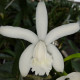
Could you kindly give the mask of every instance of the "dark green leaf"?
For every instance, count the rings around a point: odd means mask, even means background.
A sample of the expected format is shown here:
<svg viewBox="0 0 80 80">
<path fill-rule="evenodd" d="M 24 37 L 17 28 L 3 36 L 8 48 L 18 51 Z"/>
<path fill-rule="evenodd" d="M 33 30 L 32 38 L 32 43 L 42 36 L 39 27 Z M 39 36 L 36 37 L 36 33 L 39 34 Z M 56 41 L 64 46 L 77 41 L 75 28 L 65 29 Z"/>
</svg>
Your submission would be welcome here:
<svg viewBox="0 0 80 80">
<path fill-rule="evenodd" d="M 80 72 L 80 58 L 78 59 L 76 59 L 72 60 L 72 67 L 73 67 L 75 71 Z"/>
<path fill-rule="evenodd" d="M 19 12 L 16 16 L 14 20 L 13 26 L 20 26 L 21 22 L 21 13 Z"/>
<path fill-rule="evenodd" d="M 9 49 L 4 49 L 6 50 L 2 50 L 2 52 L 5 52 L 9 55 L 13 57 L 15 57 L 15 53 Z"/>
<path fill-rule="evenodd" d="M 0 59 L 12 59 L 12 57 L 6 54 L 0 53 Z"/>
</svg>

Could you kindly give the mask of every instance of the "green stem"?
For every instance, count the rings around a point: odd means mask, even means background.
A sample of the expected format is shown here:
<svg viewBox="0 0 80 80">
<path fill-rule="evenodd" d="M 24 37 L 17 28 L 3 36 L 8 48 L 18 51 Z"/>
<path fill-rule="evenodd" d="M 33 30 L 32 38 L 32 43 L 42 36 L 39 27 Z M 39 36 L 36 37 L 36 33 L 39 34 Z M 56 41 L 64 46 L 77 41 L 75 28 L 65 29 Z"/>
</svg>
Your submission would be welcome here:
<svg viewBox="0 0 80 80">
<path fill-rule="evenodd" d="M 66 76 L 68 74 L 64 71 L 63 73 L 57 72 L 56 73 L 60 76 Z"/>
<path fill-rule="evenodd" d="M 68 74 L 64 71 L 62 74 L 63 74 L 64 76 Z"/>
</svg>

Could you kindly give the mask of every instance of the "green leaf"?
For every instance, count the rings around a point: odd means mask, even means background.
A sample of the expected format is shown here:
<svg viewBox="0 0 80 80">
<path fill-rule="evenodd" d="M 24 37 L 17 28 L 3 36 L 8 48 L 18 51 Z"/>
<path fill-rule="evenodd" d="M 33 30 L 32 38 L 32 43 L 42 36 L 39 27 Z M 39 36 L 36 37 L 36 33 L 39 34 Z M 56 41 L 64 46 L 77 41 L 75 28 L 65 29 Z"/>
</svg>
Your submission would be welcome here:
<svg viewBox="0 0 80 80">
<path fill-rule="evenodd" d="M 0 59 L 12 59 L 12 56 L 10 56 L 6 54 L 0 53 Z"/>
<path fill-rule="evenodd" d="M 14 20 L 13 26 L 19 26 L 21 22 L 21 13 L 19 12 L 16 16 Z"/>
<path fill-rule="evenodd" d="M 72 65 L 72 66 L 74 69 L 76 71 L 80 72 L 80 59 L 75 59 L 71 61 Z"/>
<path fill-rule="evenodd" d="M 15 78 L 0 78 L 0 80 L 18 80 Z"/>
<path fill-rule="evenodd" d="M 9 49 L 5 49 L 3 50 L 2 51 L 2 52 L 6 52 L 8 54 L 13 57 L 15 57 L 15 53 Z"/>
<path fill-rule="evenodd" d="M 75 44 L 70 40 L 68 40 L 68 42 L 71 47 L 75 52 L 76 53 L 80 52 L 79 51 Z"/>
<path fill-rule="evenodd" d="M 80 58 L 80 53 L 75 53 L 77 54 L 73 54 L 65 58 L 64 61 L 65 62 L 74 58 Z"/>
<path fill-rule="evenodd" d="M 66 73 L 68 73 L 72 72 L 73 68 L 72 70 L 72 66 L 71 61 L 67 61 L 64 66 L 65 68 Z"/>
<path fill-rule="evenodd" d="M 7 62 L 5 63 L 0 65 L 0 71 L 3 71 L 11 73 L 12 71 L 12 67 L 13 63 L 11 62 Z"/>
<path fill-rule="evenodd" d="M 4 71 L 0 71 L 0 78 L 7 78 L 12 77 L 14 76 L 10 73 Z"/>
<path fill-rule="evenodd" d="M 22 53 L 24 49 L 24 44 L 22 40 L 18 40 L 15 46 L 15 49 L 16 57 L 14 61 L 12 70 L 14 75 L 14 76 L 18 76 L 19 78 L 19 60 L 20 56 Z"/>
</svg>

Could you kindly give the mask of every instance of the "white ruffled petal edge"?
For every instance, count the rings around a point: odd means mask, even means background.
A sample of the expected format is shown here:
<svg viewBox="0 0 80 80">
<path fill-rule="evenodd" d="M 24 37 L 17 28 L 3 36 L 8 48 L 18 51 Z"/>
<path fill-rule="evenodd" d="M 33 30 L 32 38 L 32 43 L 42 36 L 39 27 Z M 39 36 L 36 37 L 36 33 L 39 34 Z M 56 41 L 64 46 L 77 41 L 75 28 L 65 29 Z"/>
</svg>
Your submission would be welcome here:
<svg viewBox="0 0 80 80">
<path fill-rule="evenodd" d="M 34 45 L 32 44 L 28 46 L 22 54 L 19 61 L 19 66 L 20 72 L 23 77 L 27 76 L 28 73 L 31 67 L 31 63 L 33 54 Z"/>
<path fill-rule="evenodd" d="M 6 26 L 1 26 L 0 29 L 0 33 L 1 35 L 13 38 L 17 38 L 26 40 L 32 43 L 37 43 L 38 39 L 37 35 L 31 31 L 30 30 L 18 27 Z"/>
<path fill-rule="evenodd" d="M 78 31 L 79 31 L 80 27 L 79 28 L 79 23 L 78 22 L 76 23 L 72 23 L 60 26 L 50 31 L 47 35 L 45 40 L 46 44 L 49 44 L 54 41 L 62 37 L 75 33 Z"/>
<path fill-rule="evenodd" d="M 40 1 L 42 2 L 39 2 L 37 7 L 36 10 L 36 26 L 37 32 L 39 39 L 44 40 L 47 34 L 48 20 L 46 7 L 44 1 Z"/>
<path fill-rule="evenodd" d="M 66 80 L 64 79 L 69 78 L 69 80 L 80 80 L 80 72 L 73 72 L 67 75 L 68 76 L 63 76 L 55 80 Z"/>
<path fill-rule="evenodd" d="M 53 67 L 56 71 L 61 72 L 65 71 L 64 70 L 64 61 L 62 56 L 58 49 L 53 45 L 51 44 L 49 44 L 47 48 L 48 48 L 49 54 L 50 52 L 53 58 Z"/>
</svg>

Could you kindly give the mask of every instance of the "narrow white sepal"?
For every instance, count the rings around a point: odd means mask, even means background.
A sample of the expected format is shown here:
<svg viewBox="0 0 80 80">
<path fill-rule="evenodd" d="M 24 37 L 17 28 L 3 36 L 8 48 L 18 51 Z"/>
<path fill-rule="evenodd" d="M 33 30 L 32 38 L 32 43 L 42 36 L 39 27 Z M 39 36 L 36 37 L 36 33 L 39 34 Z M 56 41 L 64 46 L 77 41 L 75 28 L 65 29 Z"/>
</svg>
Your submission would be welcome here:
<svg viewBox="0 0 80 80">
<path fill-rule="evenodd" d="M 63 76 L 55 80 L 66 80 L 64 79 L 69 78 L 69 80 L 80 80 L 80 72 L 73 72 L 67 75 L 68 76 Z"/>
<path fill-rule="evenodd" d="M 51 53 L 51 54 L 53 58 L 53 66 L 55 70 L 59 72 L 63 72 L 64 70 L 64 61 L 62 56 L 58 49 L 52 44 L 49 44 L 47 48 L 48 48 L 48 52 Z"/>
<path fill-rule="evenodd" d="M 19 66 L 20 72 L 23 77 L 27 76 L 28 73 L 31 67 L 32 56 L 33 54 L 34 45 L 32 44 L 28 46 L 22 54 L 19 61 Z"/>
<path fill-rule="evenodd" d="M 13 38 L 17 38 L 26 40 L 32 43 L 36 43 L 38 40 L 38 38 L 36 34 L 31 31 L 30 30 L 18 27 L 6 26 L 1 26 L 0 29 L 0 33 L 1 35 Z"/>
<path fill-rule="evenodd" d="M 54 41 L 62 37 L 75 33 L 78 31 L 79 31 L 80 27 L 79 28 L 79 23 L 72 23 L 64 25 L 63 25 L 56 28 L 50 31 L 47 35 L 45 40 L 46 44 L 49 44 Z"/>
<path fill-rule="evenodd" d="M 39 2 L 37 7 L 36 10 L 36 26 L 38 37 L 42 40 L 44 40 L 46 36 L 47 32 L 48 22 L 47 12 L 46 7 L 44 1 L 40 1 L 42 2 Z"/>
</svg>

